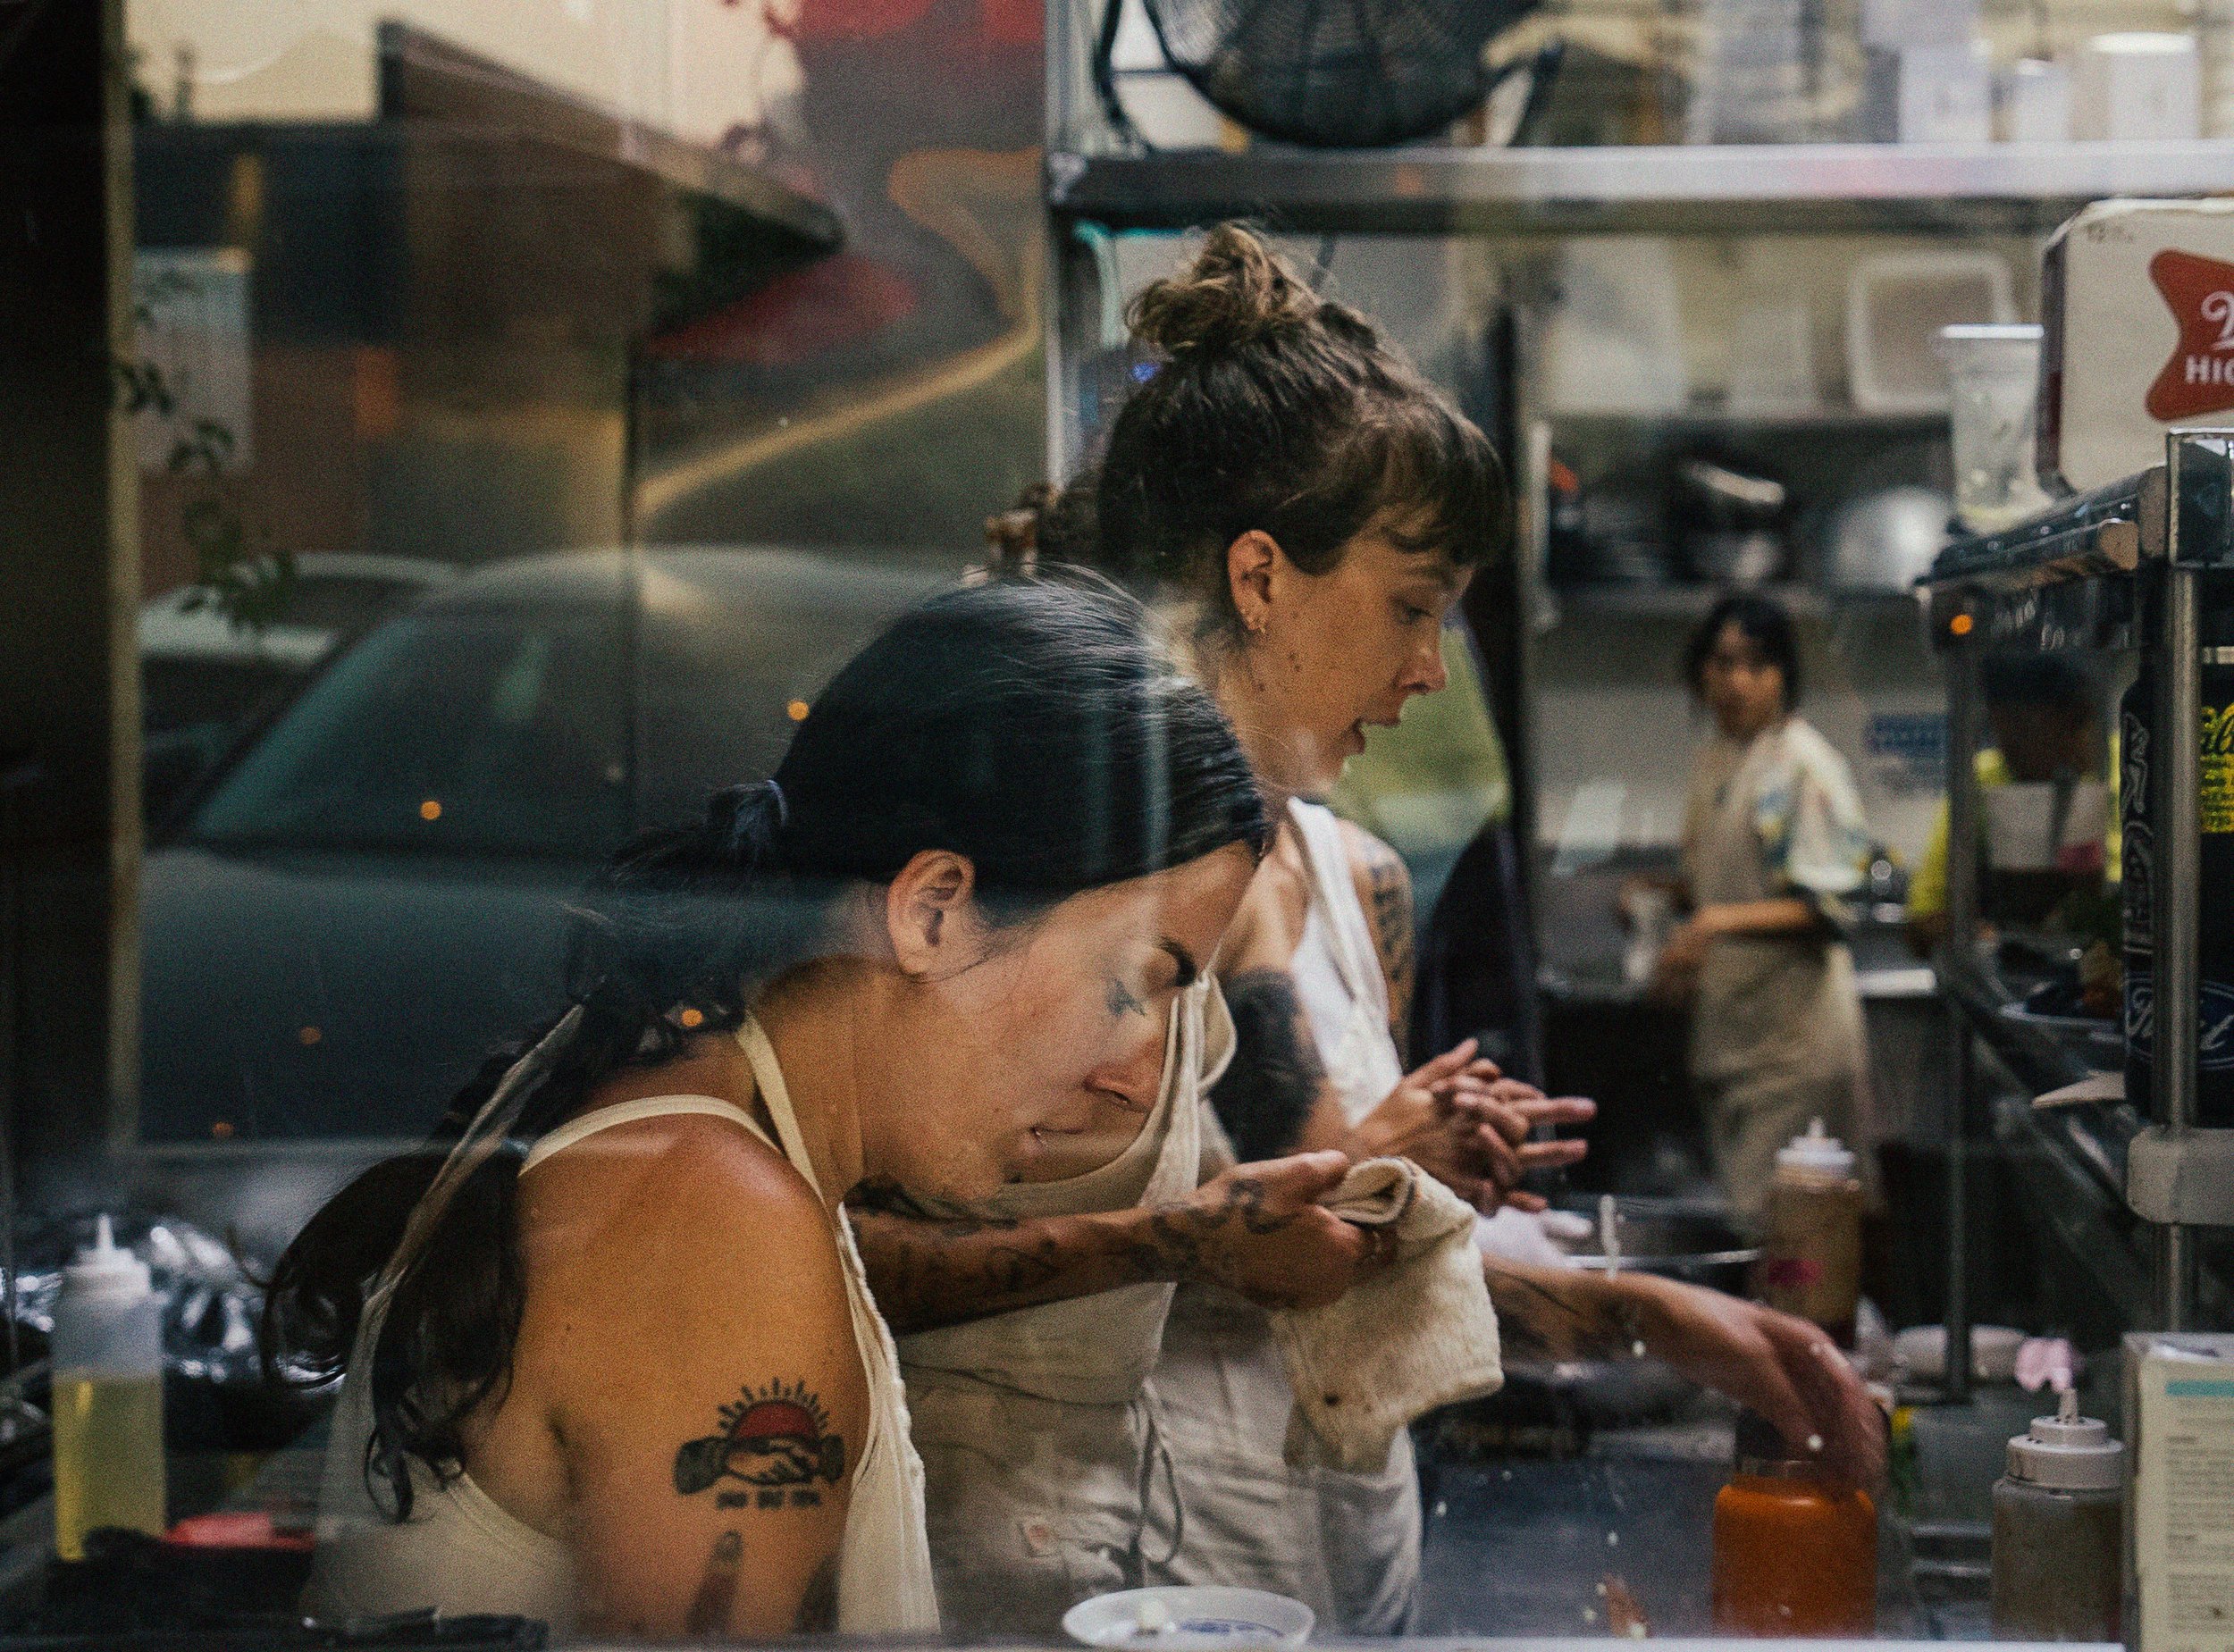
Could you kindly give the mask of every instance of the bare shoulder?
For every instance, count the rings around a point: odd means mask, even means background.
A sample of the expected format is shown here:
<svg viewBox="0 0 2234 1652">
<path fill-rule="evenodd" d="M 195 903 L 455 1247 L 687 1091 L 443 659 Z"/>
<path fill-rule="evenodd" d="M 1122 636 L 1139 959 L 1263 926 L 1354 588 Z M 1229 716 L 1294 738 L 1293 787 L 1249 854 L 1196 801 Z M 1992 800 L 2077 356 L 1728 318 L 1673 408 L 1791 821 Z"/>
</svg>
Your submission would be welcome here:
<svg viewBox="0 0 2234 1652">
<path fill-rule="evenodd" d="M 787 1294 L 809 1317 L 843 1317 L 847 1308 L 832 1218 L 806 1178 L 777 1151 L 731 1118 L 679 1113 L 658 1115 L 609 1127 L 550 1157 L 521 1183 L 522 1243 L 527 1265 L 531 1315 L 539 1298 L 588 1293 L 613 1303 L 617 1312 L 650 1331 L 700 1291 L 731 1292 L 744 1278 Z"/>
</svg>

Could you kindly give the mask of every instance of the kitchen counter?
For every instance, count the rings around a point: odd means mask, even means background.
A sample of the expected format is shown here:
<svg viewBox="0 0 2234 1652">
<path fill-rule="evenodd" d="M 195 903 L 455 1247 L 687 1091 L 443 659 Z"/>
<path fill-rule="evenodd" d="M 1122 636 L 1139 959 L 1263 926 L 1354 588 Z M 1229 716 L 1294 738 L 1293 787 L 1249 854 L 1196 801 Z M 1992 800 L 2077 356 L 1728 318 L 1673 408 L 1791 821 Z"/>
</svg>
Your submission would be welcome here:
<svg viewBox="0 0 2234 1652">
<path fill-rule="evenodd" d="M 1727 1414 L 1709 1414 L 1700 1421 L 1675 1426 L 1600 1431 L 1582 1457 L 1562 1461 L 1516 1460 L 1495 1465 L 1423 1465 L 1427 1504 L 1418 1633 L 1424 1636 L 1589 1637 L 1607 1633 L 1602 1583 L 1617 1577 L 1635 1597 L 1654 1638 L 1712 1636 L 1709 1589 L 1712 1506 L 1729 1473 L 1733 1432 Z M 1983 1612 L 1921 1606 L 1911 1588 L 1897 1529 L 1880 1533 L 1879 1638 L 1984 1639 Z"/>
</svg>

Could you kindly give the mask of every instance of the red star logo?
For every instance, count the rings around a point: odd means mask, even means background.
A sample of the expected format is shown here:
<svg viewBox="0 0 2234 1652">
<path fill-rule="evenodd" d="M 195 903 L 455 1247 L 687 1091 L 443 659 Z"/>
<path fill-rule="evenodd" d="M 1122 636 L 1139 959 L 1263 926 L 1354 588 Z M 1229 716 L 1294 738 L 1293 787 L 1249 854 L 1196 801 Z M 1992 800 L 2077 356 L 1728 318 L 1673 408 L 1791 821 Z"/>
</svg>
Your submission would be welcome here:
<svg viewBox="0 0 2234 1652">
<path fill-rule="evenodd" d="M 2181 331 L 2171 356 L 2150 389 L 2145 405 L 2149 415 L 2161 423 L 2171 423 L 2234 408 L 2234 264 L 2175 250 L 2157 253 L 2149 264 L 2150 273 Z"/>
</svg>

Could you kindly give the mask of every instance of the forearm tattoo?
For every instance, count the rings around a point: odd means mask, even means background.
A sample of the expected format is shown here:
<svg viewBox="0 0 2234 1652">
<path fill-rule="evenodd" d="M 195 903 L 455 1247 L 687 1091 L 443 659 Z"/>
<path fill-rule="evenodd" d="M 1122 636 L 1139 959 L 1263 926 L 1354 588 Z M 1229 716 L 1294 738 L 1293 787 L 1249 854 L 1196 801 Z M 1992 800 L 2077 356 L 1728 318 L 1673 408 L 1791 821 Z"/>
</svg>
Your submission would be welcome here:
<svg viewBox="0 0 2234 1652">
<path fill-rule="evenodd" d="M 1326 1072 L 1298 999 L 1291 977 L 1285 970 L 1261 969 L 1243 971 L 1224 984 L 1223 992 L 1237 1035 L 1234 1058 L 1211 1094 L 1211 1103 L 1241 1163 L 1252 1163 L 1292 1153 L 1326 1080 Z"/>
<path fill-rule="evenodd" d="M 1236 1233 L 1265 1236 L 1291 1225 L 1295 1215 L 1266 1211 L 1264 1185 L 1253 1176 L 1230 1175 L 1171 1205 L 1088 1217 L 1009 1220 L 945 1220 L 924 1217 L 894 1191 L 882 1187 L 853 1200 L 851 1214 L 873 1295 L 888 1324 L 900 1335 L 974 1320 L 1044 1302 L 1073 1298 L 1138 1283 L 1234 1282 L 1234 1268 L 1225 1242 Z"/>
<path fill-rule="evenodd" d="M 1498 1317 L 1500 1339 L 1508 1357 L 1522 1363 L 1552 1363 L 1631 1352 L 1639 1341 L 1634 1315 L 1625 1311 L 1606 1282 L 1588 1276 L 1565 1278 L 1516 1268 L 1489 1259 L 1484 1276 Z"/>
</svg>

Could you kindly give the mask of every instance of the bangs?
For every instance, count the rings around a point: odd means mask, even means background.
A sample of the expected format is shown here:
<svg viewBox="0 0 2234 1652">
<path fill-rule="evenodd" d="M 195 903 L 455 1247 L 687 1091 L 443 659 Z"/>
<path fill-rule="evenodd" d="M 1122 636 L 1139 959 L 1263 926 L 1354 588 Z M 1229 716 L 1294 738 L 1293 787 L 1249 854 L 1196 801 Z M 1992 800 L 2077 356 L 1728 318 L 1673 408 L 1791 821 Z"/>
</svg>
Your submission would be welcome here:
<svg viewBox="0 0 2234 1652">
<path fill-rule="evenodd" d="M 1442 556 L 1457 568 L 1474 568 L 1500 558 L 1508 541 L 1507 495 L 1501 468 L 1485 435 L 1436 395 L 1385 403 L 1360 425 L 1344 469 L 1370 488 L 1373 524 L 1397 549 L 1410 554 Z"/>
</svg>

